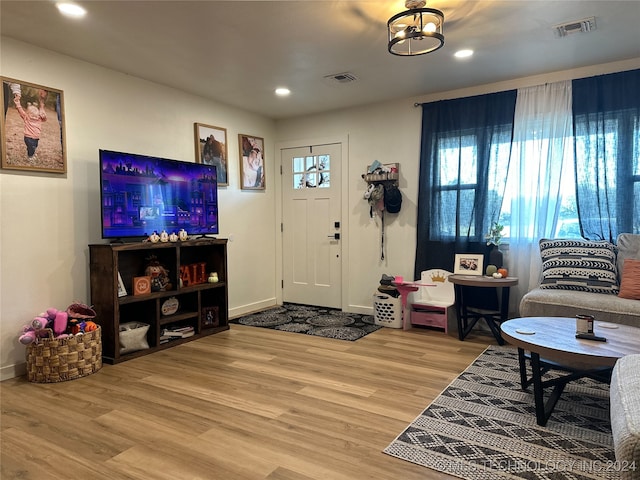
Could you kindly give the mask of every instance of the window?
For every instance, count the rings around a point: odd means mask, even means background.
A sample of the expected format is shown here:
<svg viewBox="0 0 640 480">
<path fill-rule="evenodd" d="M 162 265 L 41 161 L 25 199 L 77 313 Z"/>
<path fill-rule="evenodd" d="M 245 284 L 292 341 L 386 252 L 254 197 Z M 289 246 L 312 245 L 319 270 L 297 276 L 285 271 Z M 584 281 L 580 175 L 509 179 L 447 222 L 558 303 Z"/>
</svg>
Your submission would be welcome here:
<svg viewBox="0 0 640 480">
<path fill-rule="evenodd" d="M 516 91 L 423 104 L 423 129 L 418 206 L 418 243 L 433 241 L 457 242 L 457 240 L 482 242 L 486 226 L 498 218 L 506 177 L 503 170 L 508 165 Z M 440 264 L 428 268 L 444 268 Z"/>
<path fill-rule="evenodd" d="M 330 188 L 330 170 L 331 164 L 329 155 L 311 156 L 301 157 L 293 157 L 293 189 L 310 188 Z"/>
</svg>

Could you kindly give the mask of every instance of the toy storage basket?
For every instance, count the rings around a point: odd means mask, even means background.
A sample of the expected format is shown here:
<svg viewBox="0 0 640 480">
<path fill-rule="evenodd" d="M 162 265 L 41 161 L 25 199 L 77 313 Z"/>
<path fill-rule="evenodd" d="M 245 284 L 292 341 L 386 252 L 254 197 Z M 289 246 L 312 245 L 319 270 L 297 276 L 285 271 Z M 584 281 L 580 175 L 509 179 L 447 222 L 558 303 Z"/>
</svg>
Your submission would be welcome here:
<svg viewBox="0 0 640 480">
<path fill-rule="evenodd" d="M 377 325 L 393 328 L 402 328 L 402 306 L 400 297 L 396 298 L 384 293 L 378 292 L 373 294 L 374 310 L 374 323 Z"/>
<path fill-rule="evenodd" d="M 27 345 L 26 350 L 27 370 L 28 380 L 35 383 L 52 383 L 70 380 L 90 375 L 98 371 L 102 366 L 102 353 L 101 330 L 99 326 L 96 330 L 79 335 L 72 336 L 65 338 L 53 338 L 52 333 L 50 338 L 41 338 L 39 342 Z"/>
</svg>

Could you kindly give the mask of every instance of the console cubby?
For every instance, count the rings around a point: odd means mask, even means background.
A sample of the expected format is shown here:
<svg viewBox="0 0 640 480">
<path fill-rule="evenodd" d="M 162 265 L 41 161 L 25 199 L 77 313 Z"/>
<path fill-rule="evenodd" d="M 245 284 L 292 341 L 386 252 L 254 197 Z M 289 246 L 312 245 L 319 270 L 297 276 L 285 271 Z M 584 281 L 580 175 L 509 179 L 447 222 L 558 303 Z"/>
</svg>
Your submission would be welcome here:
<svg viewBox="0 0 640 480">
<path fill-rule="evenodd" d="M 228 329 L 227 248 L 227 239 L 202 238 L 180 242 L 157 243 L 143 242 L 137 243 L 89 245 L 90 261 L 91 302 L 97 314 L 96 321 L 102 328 L 103 360 L 108 363 L 117 363 Z M 153 256 L 167 271 L 171 288 L 166 290 L 134 295 L 134 278 L 144 276 L 146 267 Z M 147 340 L 149 348 L 124 354 L 120 354 L 120 324 L 137 322 L 149 325 Z M 194 335 L 166 342 L 160 338 L 162 331 L 171 326 L 186 326 L 194 328 Z M 198 271 L 196 276 L 185 276 L 187 282 L 182 281 L 181 269 L 188 266 Z M 178 302 L 176 311 L 167 315 L 167 301 Z M 212 271 L 218 274 L 218 283 L 209 283 L 207 277 Z M 119 290 L 120 279 L 122 284 Z"/>
</svg>

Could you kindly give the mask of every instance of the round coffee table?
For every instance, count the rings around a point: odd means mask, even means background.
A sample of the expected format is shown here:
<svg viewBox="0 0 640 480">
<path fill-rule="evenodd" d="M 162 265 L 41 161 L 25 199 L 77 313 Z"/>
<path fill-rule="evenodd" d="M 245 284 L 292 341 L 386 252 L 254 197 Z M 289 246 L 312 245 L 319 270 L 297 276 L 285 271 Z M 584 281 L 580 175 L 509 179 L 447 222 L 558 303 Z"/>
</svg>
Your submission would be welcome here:
<svg viewBox="0 0 640 480">
<path fill-rule="evenodd" d="M 606 342 L 575 338 L 576 328 L 576 318 L 556 317 L 525 317 L 505 321 L 501 326 L 502 335 L 505 340 L 518 348 L 521 383 L 522 389 L 526 389 L 533 382 L 537 422 L 540 426 L 546 424 L 567 382 L 588 376 L 603 381 L 610 381 L 611 371 L 617 360 L 626 355 L 640 353 L 640 328 L 597 321 L 594 322 L 594 334 L 607 338 Z M 542 376 L 550 369 L 561 370 L 567 372 L 565 376 L 543 381 Z M 542 391 L 546 387 L 555 387 L 545 404 Z M 527 378 L 526 358 L 530 359 L 532 370 L 532 378 Z"/>
</svg>

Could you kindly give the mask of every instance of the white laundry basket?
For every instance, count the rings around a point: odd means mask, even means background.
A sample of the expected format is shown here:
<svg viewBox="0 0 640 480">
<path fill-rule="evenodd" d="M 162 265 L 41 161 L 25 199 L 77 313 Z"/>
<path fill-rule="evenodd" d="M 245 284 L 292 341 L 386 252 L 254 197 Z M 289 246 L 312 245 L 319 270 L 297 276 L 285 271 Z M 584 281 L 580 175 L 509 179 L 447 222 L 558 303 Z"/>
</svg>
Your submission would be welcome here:
<svg viewBox="0 0 640 480">
<path fill-rule="evenodd" d="M 387 294 L 381 292 L 377 292 L 373 294 L 374 312 L 374 323 L 377 325 L 393 328 L 402 328 L 402 305 L 400 297 L 395 298 Z"/>
</svg>

